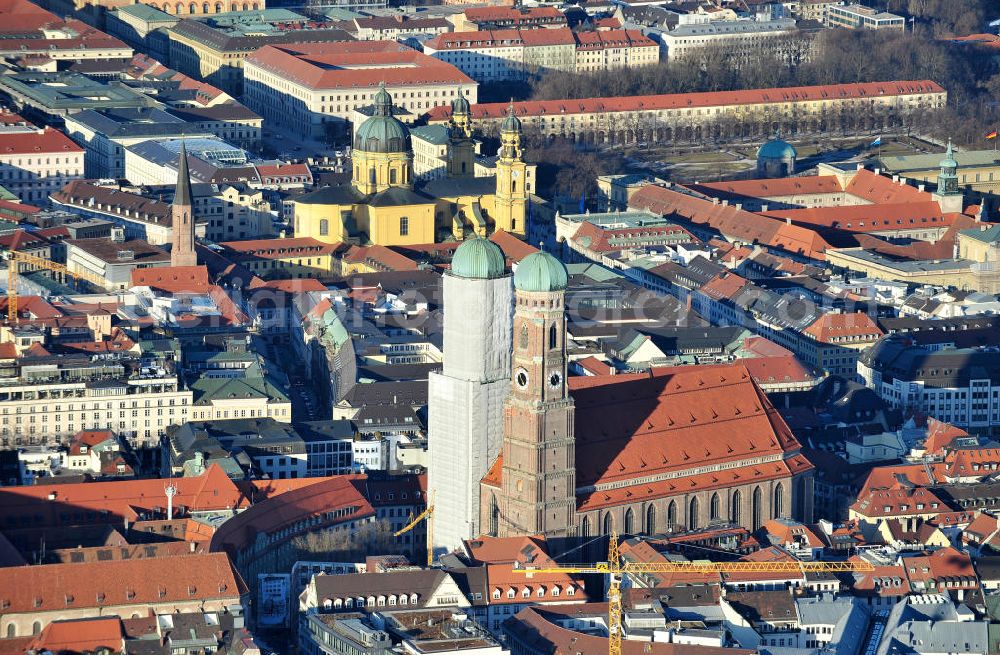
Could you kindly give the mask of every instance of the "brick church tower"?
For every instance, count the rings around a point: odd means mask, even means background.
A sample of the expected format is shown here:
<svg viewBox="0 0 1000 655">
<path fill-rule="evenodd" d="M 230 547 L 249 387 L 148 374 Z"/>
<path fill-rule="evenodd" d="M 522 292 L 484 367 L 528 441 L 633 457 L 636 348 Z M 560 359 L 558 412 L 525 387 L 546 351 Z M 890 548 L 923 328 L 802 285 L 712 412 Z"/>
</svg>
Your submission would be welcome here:
<svg viewBox="0 0 1000 655">
<path fill-rule="evenodd" d="M 502 484 L 500 490 L 483 503 L 487 509 L 489 532 L 501 536 L 543 534 L 549 537 L 567 537 L 576 535 L 574 404 L 568 393 L 566 378 L 566 333 L 564 299 L 568 276 L 564 265 L 549 253 L 537 252 L 523 259 L 517 267 L 514 277 L 515 295 L 511 390 L 504 407 L 504 434 L 502 450 Z"/>
<path fill-rule="evenodd" d="M 193 203 L 190 178 L 186 148 L 182 141 L 179 157 L 177 185 L 171 208 L 172 222 L 172 230 L 171 267 L 197 266 L 197 255 L 195 249 Z"/>
</svg>

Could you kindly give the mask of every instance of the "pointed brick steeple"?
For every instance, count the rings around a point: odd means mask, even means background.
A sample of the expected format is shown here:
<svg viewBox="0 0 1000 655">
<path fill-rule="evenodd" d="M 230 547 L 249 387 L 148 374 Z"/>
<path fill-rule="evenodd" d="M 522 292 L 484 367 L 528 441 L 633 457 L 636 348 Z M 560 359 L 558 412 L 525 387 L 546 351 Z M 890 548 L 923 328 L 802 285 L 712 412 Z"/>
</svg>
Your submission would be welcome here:
<svg viewBox="0 0 1000 655">
<path fill-rule="evenodd" d="M 182 142 L 179 155 L 178 172 L 178 179 L 171 210 L 173 236 L 171 254 L 171 266 L 197 266 L 197 256 L 195 251 L 194 224 L 191 185 L 185 144 Z"/>
</svg>

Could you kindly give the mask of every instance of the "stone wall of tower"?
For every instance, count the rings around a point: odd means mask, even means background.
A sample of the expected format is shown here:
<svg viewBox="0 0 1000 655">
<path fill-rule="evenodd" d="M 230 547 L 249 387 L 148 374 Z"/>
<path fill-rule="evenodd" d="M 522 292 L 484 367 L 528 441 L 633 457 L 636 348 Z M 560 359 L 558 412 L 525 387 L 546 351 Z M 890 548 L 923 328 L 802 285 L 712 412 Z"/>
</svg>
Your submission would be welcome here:
<svg viewBox="0 0 1000 655">
<path fill-rule="evenodd" d="M 489 280 L 460 278 L 444 275 L 444 370 L 432 374 L 429 379 L 428 416 L 428 488 L 435 492 L 434 539 L 436 549 L 448 551 L 462 546 L 462 540 L 477 537 L 480 533 L 479 485 L 481 480 L 500 451 L 503 432 L 503 406 L 510 387 L 512 289 L 510 276 Z"/>
</svg>

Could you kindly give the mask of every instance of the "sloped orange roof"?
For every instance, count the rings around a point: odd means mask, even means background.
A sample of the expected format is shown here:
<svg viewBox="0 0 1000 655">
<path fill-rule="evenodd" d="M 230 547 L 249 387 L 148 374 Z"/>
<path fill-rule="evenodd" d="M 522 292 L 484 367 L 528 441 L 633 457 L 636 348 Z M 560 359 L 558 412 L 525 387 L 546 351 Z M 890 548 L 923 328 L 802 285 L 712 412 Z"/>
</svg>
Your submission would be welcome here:
<svg viewBox="0 0 1000 655">
<path fill-rule="evenodd" d="M 867 314 L 862 312 L 846 313 L 827 312 L 823 314 L 802 331 L 817 341 L 824 343 L 832 343 L 842 338 L 862 339 L 866 338 L 874 340 L 882 336 L 882 331 Z"/>
<path fill-rule="evenodd" d="M 378 244 L 368 246 L 352 246 L 343 256 L 342 261 L 350 263 L 362 263 L 386 271 L 416 271 L 420 267 L 415 261 L 396 251 Z"/>
<path fill-rule="evenodd" d="M 952 478 L 981 477 L 990 474 L 996 470 L 995 466 L 1000 465 L 1000 449 L 992 448 L 962 448 L 949 451 L 945 459 L 947 475 Z"/>
<path fill-rule="evenodd" d="M 15 614 L 65 611 L 68 605 L 76 609 L 128 605 L 153 605 L 214 599 L 236 599 L 246 591 L 246 586 L 231 565 L 228 556 L 223 553 L 210 553 L 201 555 L 188 555 L 181 561 L 169 557 L 89 562 L 85 564 L 56 564 L 8 568 L 4 570 L 5 583 L 0 589 L 0 601 L 5 601 L 6 611 Z"/>
<path fill-rule="evenodd" d="M 953 586 L 960 588 L 978 587 L 979 581 L 971 560 L 970 556 L 966 553 L 949 546 L 935 551 L 930 554 L 906 558 L 902 563 L 912 586 L 915 582 L 940 581 L 944 578 L 949 578 L 949 587 Z"/>
<path fill-rule="evenodd" d="M 521 261 L 525 257 L 539 250 L 533 246 L 511 234 L 503 230 L 496 230 L 488 239 L 501 248 L 508 261 L 516 263 Z"/>
<path fill-rule="evenodd" d="M 925 441 L 924 448 L 927 454 L 943 454 L 946 447 L 953 442 L 956 438 L 969 436 L 967 431 L 932 417 L 928 417 L 927 422 L 927 429 L 928 435 Z"/>
<path fill-rule="evenodd" d="M 40 154 L 44 155 L 49 154 L 62 155 L 66 153 L 82 153 L 83 149 L 62 132 L 51 127 L 47 127 L 39 132 L 11 132 L 0 134 L 0 154 Z M 59 39 L 53 39 L 52 43 L 58 43 Z"/>
<path fill-rule="evenodd" d="M 859 492 L 859 496 L 873 490 L 886 489 L 899 489 L 909 485 L 928 486 L 944 481 L 945 466 L 944 462 L 931 462 L 933 463 L 905 464 L 875 467 L 869 473 Z M 928 471 L 934 475 L 933 479 L 929 477 Z M 906 480 L 905 484 L 900 480 Z"/>
<path fill-rule="evenodd" d="M 735 197 L 762 198 L 782 197 L 805 194 L 816 195 L 840 193 L 844 191 L 837 177 L 832 175 L 820 176 L 810 176 L 766 179 L 758 179 L 712 182 L 684 185 L 708 196 L 731 198 Z"/>
<path fill-rule="evenodd" d="M 724 91 L 578 99 L 542 100 L 514 102 L 517 117 L 634 111 L 652 111 L 664 109 L 683 109 L 720 106 L 781 104 L 793 102 L 834 101 L 868 97 L 881 97 L 946 92 L 938 83 L 929 80 L 862 83 Z M 507 115 L 509 103 L 474 104 L 471 109 L 472 118 L 477 120 L 502 118 Z M 450 106 L 437 106 L 428 113 L 432 121 L 445 120 L 450 114 Z"/>
<path fill-rule="evenodd" d="M 736 274 L 727 271 L 719 274 L 700 287 L 699 292 L 707 296 L 716 300 L 733 298 L 749 283 L 746 279 Z"/>
<path fill-rule="evenodd" d="M 719 232 L 731 240 L 738 240 L 748 244 L 759 244 L 778 248 L 815 259 L 823 259 L 825 250 L 829 247 L 825 240 L 813 230 L 793 225 L 762 215 L 742 210 L 733 205 L 726 205 L 652 184 L 639 189 L 631 198 L 629 204 L 632 208 L 643 209 L 669 217 L 679 217 L 700 225 L 706 225 Z"/>
<path fill-rule="evenodd" d="M 50 622 L 32 642 L 30 648 L 39 651 L 50 651 L 54 653 L 94 652 L 103 647 L 108 648 L 112 652 L 118 652 L 124 648 L 124 633 L 120 617 L 115 616 L 110 617 L 100 617 L 72 620 L 62 620 Z"/>
<path fill-rule="evenodd" d="M 870 519 L 889 517 L 933 515 L 943 511 L 950 511 L 949 506 L 928 488 L 919 487 L 915 488 L 901 488 L 877 490 L 870 491 L 863 495 L 859 495 L 858 499 L 849 507 L 855 512 Z"/>
<path fill-rule="evenodd" d="M 746 358 L 739 360 L 747 369 L 758 384 L 763 385 L 797 382 L 801 383 L 816 380 L 816 376 L 811 373 L 793 354 L 786 356 L 767 356 Z"/>
<path fill-rule="evenodd" d="M 340 41 L 331 42 L 267 45 L 249 56 L 245 65 L 260 67 L 293 82 L 310 88 L 347 89 L 361 87 L 376 88 L 381 82 L 390 87 L 447 83 L 475 86 L 476 82 L 453 66 L 444 62 L 391 41 Z"/>
<path fill-rule="evenodd" d="M 131 271 L 131 286 L 146 286 L 172 293 L 188 292 L 193 293 L 203 293 L 208 291 L 210 284 L 207 267 L 203 265 L 198 266 L 141 268 Z"/>
<path fill-rule="evenodd" d="M 932 200 L 931 194 L 909 185 L 903 181 L 895 182 L 890 178 L 877 174 L 873 171 L 863 168 L 855 173 L 847 185 L 846 190 L 849 194 L 877 204 L 886 204 L 928 201 Z"/>
<path fill-rule="evenodd" d="M 141 512 L 166 507 L 165 487 L 170 484 L 176 487 L 177 492 L 174 498 L 174 508 L 184 507 L 192 511 L 239 509 L 248 506 L 248 502 L 233 482 L 219 466 L 213 464 L 202 476 L 178 478 L 169 481 L 153 479 L 79 483 L 74 484 L 36 485 L 28 487 L 0 487 L 0 514 L 13 519 L 24 516 L 33 525 L 38 525 L 37 516 L 43 517 L 41 525 L 56 526 L 64 524 L 60 516 L 68 505 L 77 511 L 108 512 L 113 516 L 135 520 Z"/>
<path fill-rule="evenodd" d="M 866 233 L 910 229 L 948 228 L 959 214 L 943 214 L 938 203 L 930 199 L 901 202 L 869 204 L 793 209 L 770 210 L 764 215 L 783 220 L 791 220 L 794 224 L 821 229 L 833 229 L 859 233 Z"/>
</svg>

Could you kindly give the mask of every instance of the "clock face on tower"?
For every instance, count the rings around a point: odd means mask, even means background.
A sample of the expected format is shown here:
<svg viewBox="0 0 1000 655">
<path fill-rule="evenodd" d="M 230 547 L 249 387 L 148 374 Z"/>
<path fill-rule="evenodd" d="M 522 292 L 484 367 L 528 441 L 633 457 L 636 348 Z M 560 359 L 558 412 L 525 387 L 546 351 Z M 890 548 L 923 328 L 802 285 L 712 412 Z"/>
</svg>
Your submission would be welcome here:
<svg viewBox="0 0 1000 655">
<path fill-rule="evenodd" d="M 554 388 L 558 388 L 562 382 L 562 378 L 561 374 L 557 372 L 553 372 L 549 377 L 549 385 Z"/>
<path fill-rule="evenodd" d="M 524 368 L 519 368 L 515 374 L 515 382 L 519 388 L 524 389 L 528 387 L 529 381 L 529 377 L 527 372 Z"/>
</svg>

